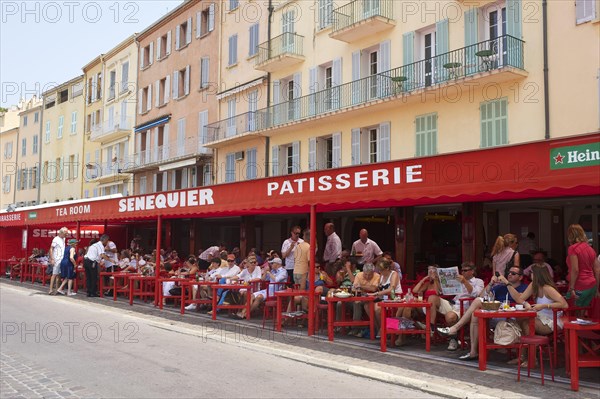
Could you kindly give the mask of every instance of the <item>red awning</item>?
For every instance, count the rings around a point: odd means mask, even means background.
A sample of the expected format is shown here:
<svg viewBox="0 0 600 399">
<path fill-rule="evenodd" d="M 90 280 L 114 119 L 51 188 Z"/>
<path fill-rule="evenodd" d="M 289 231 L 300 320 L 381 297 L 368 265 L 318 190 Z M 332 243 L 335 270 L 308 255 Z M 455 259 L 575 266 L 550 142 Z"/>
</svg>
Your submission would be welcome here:
<svg viewBox="0 0 600 399">
<path fill-rule="evenodd" d="M 557 168 L 553 156 L 557 149 L 586 145 L 600 152 L 600 133 L 592 135 L 429 157 L 365 165 L 260 179 L 235 183 L 74 204 L 61 207 L 52 207 L 36 210 L 33 219 L 30 211 L 15 212 L 0 214 L 0 226 L 35 225 L 49 223 L 66 223 L 72 221 L 114 221 L 156 218 L 159 214 L 166 218 L 234 216 L 267 213 L 298 213 L 309 212 L 310 205 L 317 204 L 319 212 L 362 208 L 421 205 L 460 202 L 600 195 L 600 166 L 565 167 L 564 163 Z"/>
</svg>

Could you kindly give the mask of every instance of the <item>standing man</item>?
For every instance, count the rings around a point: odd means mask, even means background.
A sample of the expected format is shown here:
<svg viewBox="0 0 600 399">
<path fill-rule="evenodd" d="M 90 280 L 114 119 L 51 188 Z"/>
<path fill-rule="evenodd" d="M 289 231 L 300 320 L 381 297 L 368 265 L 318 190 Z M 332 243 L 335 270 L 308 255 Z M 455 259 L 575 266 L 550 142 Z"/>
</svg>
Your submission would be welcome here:
<svg viewBox="0 0 600 399">
<path fill-rule="evenodd" d="M 49 252 L 49 262 L 52 266 L 52 275 L 50 280 L 49 295 L 56 295 L 55 286 L 58 288 L 60 281 L 59 277 L 61 272 L 60 267 L 61 262 L 64 255 L 66 245 L 65 240 L 68 230 L 66 227 L 62 227 L 62 228 L 58 230 L 57 235 L 53 238 Z"/>
<path fill-rule="evenodd" d="M 105 248 L 105 252 L 108 259 L 104 262 L 106 272 L 116 272 L 115 268 L 118 263 L 118 251 L 116 245 L 113 241 L 109 240 Z"/>
<path fill-rule="evenodd" d="M 99 263 L 101 259 L 109 260 L 105 253 L 105 248 L 109 241 L 109 236 L 105 234 L 100 237 L 100 241 L 90 245 L 84 258 L 84 265 L 86 276 L 87 297 L 98 297 L 97 288 L 99 273 Z"/>
<path fill-rule="evenodd" d="M 372 240 L 368 238 L 368 231 L 365 229 L 361 229 L 359 233 L 359 240 L 355 241 L 352 246 L 351 254 L 360 257 L 362 257 L 362 261 L 358 263 L 371 263 L 375 264 L 378 259 L 380 258 L 383 253 L 377 243 Z"/>
<path fill-rule="evenodd" d="M 223 245 L 218 246 L 212 246 L 205 250 L 199 255 L 198 260 L 199 267 L 201 270 L 205 270 L 209 268 L 211 262 L 214 258 L 218 258 L 223 247 Z"/>
<path fill-rule="evenodd" d="M 333 268 L 334 263 L 340 258 L 342 250 L 342 245 L 341 240 L 335 231 L 335 227 L 333 223 L 326 223 L 324 227 L 324 231 L 327 237 L 327 239 L 323 255 L 323 259 L 325 263 L 325 271 L 331 276 L 336 275 L 334 274 L 338 271 Z"/>
<path fill-rule="evenodd" d="M 300 226 L 293 226 L 290 232 L 290 237 L 283 242 L 281 251 L 282 253 L 282 257 L 284 260 L 285 266 L 288 276 L 292 276 L 294 268 L 295 256 L 295 252 L 297 245 L 304 241 L 301 237 L 300 239 L 301 230 Z"/>
<path fill-rule="evenodd" d="M 535 235 L 533 232 L 529 232 L 526 237 L 521 237 L 517 251 L 518 250 L 520 258 L 520 265 L 522 268 L 526 268 L 534 263 L 532 256 L 537 249 L 537 246 L 535 242 Z"/>
<path fill-rule="evenodd" d="M 309 271 L 309 264 L 311 256 L 310 233 L 310 229 L 305 229 L 303 235 L 303 240 L 299 239 L 303 242 L 298 243 L 294 252 L 294 263 L 293 278 L 294 284 L 299 285 L 301 290 L 307 289 L 307 279 Z"/>
</svg>

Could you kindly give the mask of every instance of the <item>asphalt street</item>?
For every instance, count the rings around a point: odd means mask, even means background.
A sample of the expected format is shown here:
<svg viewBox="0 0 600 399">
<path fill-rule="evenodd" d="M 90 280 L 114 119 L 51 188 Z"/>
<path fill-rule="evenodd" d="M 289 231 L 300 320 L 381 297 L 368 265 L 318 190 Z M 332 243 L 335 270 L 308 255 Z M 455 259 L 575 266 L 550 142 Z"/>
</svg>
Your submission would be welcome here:
<svg viewBox="0 0 600 399">
<path fill-rule="evenodd" d="M 67 297 L 54 297 L 35 291 L 3 285 L 0 291 L 0 317 L 2 332 L 0 352 L 1 372 L 0 397 L 5 398 L 28 397 L 181 398 L 233 398 L 237 397 L 286 398 L 429 398 L 437 396 L 415 390 L 313 365 L 277 355 L 277 350 L 269 351 L 270 343 L 268 338 L 259 338 L 242 330 L 225 334 L 214 332 L 213 327 L 197 326 L 195 330 L 182 330 L 126 310 L 106 307 Z"/>
</svg>

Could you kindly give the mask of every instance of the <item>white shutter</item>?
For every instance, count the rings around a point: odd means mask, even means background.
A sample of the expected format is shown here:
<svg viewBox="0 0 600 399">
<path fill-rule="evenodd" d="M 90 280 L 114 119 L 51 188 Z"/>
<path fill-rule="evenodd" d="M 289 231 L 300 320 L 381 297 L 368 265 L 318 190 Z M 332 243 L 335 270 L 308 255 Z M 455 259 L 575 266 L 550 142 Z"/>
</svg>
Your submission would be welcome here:
<svg viewBox="0 0 600 399">
<path fill-rule="evenodd" d="M 157 182 L 157 180 L 158 174 L 154 174 L 153 177 L 153 191 L 156 192 L 158 191 Z"/>
<path fill-rule="evenodd" d="M 384 162 L 390 160 L 390 133 L 391 127 L 390 122 L 385 122 L 380 125 L 377 141 L 377 162 Z"/>
<path fill-rule="evenodd" d="M 156 45 L 157 43 L 156 60 L 160 60 L 161 54 L 161 38 L 160 36 L 157 40 Z"/>
<path fill-rule="evenodd" d="M 152 108 L 151 103 L 152 105 L 152 87 L 151 83 L 148 87 L 147 100 L 147 107 L 146 111 L 148 111 Z"/>
<path fill-rule="evenodd" d="M 168 189 L 168 172 L 166 171 L 162 173 L 162 191 L 167 191 Z"/>
<path fill-rule="evenodd" d="M 176 71 L 173 73 L 172 92 L 173 92 L 172 97 L 173 99 L 177 99 L 179 97 L 178 92 L 178 81 L 179 73 L 180 72 Z"/>
<path fill-rule="evenodd" d="M 356 104 L 360 103 L 362 89 L 360 79 L 361 75 L 360 66 L 360 51 L 356 51 L 352 53 L 352 103 Z"/>
<path fill-rule="evenodd" d="M 279 174 L 279 146 L 273 146 L 272 149 L 272 159 L 271 163 L 272 167 L 271 175 L 274 176 L 278 176 Z"/>
<path fill-rule="evenodd" d="M 175 49 L 178 50 L 179 50 L 180 46 L 180 25 L 178 25 L 175 29 L 176 36 L 175 41 Z"/>
<path fill-rule="evenodd" d="M 154 56 L 154 43 L 152 40 L 149 44 L 149 58 L 148 62 L 150 66 L 153 62 Z"/>
<path fill-rule="evenodd" d="M 213 3 L 211 3 L 209 7 L 208 29 L 209 33 L 210 32 L 214 30 L 215 16 L 215 4 Z"/>
<path fill-rule="evenodd" d="M 301 73 L 297 73 L 293 75 L 293 94 L 294 98 L 293 107 L 293 116 L 296 120 L 300 118 L 300 98 L 302 94 L 301 86 L 302 82 L 301 77 Z"/>
<path fill-rule="evenodd" d="M 335 109 L 339 108 L 340 104 L 340 88 L 336 86 L 342 85 L 342 57 L 333 60 L 332 69 L 332 84 L 333 88 L 332 88 L 330 97 L 331 101 L 331 108 Z"/>
<path fill-rule="evenodd" d="M 576 24 L 581 24 L 593 20 L 595 15 L 595 9 L 594 11 L 595 4 L 595 0 L 576 0 L 575 4 L 576 10 Z M 507 13 L 509 11 L 507 8 Z"/>
<path fill-rule="evenodd" d="M 316 164 L 316 151 L 317 139 L 314 137 L 310 137 L 309 139 L 309 143 L 308 164 L 308 170 L 310 171 L 314 171 L 319 169 Z"/>
<path fill-rule="evenodd" d="M 202 20 L 202 12 L 197 12 L 196 17 L 196 38 L 198 38 L 201 36 Z"/>
<path fill-rule="evenodd" d="M 163 159 L 167 159 L 169 156 L 169 138 L 170 124 L 165 124 L 164 128 L 163 129 L 163 146 L 162 155 Z"/>
<path fill-rule="evenodd" d="M 142 105 L 143 107 L 142 95 L 143 97 L 143 89 L 140 89 L 138 95 L 137 99 L 138 103 L 138 114 L 142 114 L 143 112 Z"/>
<path fill-rule="evenodd" d="M 386 96 L 390 95 L 391 91 L 391 82 L 389 74 L 391 67 L 391 43 L 389 39 L 380 43 L 379 54 L 380 58 L 380 62 L 378 62 L 378 73 L 385 73 L 385 76 L 380 76 L 379 79 L 380 80 L 379 85 L 381 91 L 380 94 L 382 96 Z"/>
<path fill-rule="evenodd" d="M 92 92 L 92 96 L 91 100 L 92 102 L 96 100 L 96 95 L 97 89 L 96 91 L 97 85 L 97 76 L 95 73 L 92 78 L 92 89 L 91 87 Z"/>
<path fill-rule="evenodd" d="M 360 129 L 356 128 L 352 129 L 351 144 L 351 158 L 352 165 L 358 165 L 362 163 L 360 158 L 361 152 L 360 144 L 361 134 Z"/>
<path fill-rule="evenodd" d="M 188 44 L 191 42 L 192 36 L 192 28 L 193 30 L 192 21 L 192 17 L 189 17 L 187 21 L 186 40 L 186 44 Z"/>
<path fill-rule="evenodd" d="M 108 128 L 112 129 L 114 126 L 115 121 L 114 120 L 114 106 L 110 106 L 108 109 Z"/>
<path fill-rule="evenodd" d="M 339 133 L 334 133 L 332 136 L 332 167 L 335 168 L 340 168 L 342 165 L 342 161 L 341 156 L 342 158 L 341 147 L 341 132 L 337 132 Z"/>
<path fill-rule="evenodd" d="M 155 106 L 158 108 L 161 104 L 159 103 L 160 99 L 160 80 L 157 80 L 155 83 Z"/>
<path fill-rule="evenodd" d="M 169 102 L 170 92 L 171 89 L 170 84 L 170 74 L 167 74 L 166 78 L 165 79 L 164 98 L 164 100 L 165 104 Z"/>
<path fill-rule="evenodd" d="M 281 95 L 280 88 L 280 82 L 279 80 L 275 80 L 274 82 L 273 80 L 273 103 L 275 104 L 279 104 L 280 102 L 280 93 Z"/>
<path fill-rule="evenodd" d="M 130 127 L 127 123 L 127 100 L 125 100 L 121 102 L 120 113 L 120 125 L 121 129 L 129 129 Z"/>
<path fill-rule="evenodd" d="M 171 31 L 170 29 L 167 33 L 166 53 L 166 55 L 169 55 L 171 52 Z"/>
<path fill-rule="evenodd" d="M 177 155 L 180 156 L 184 155 L 185 151 L 185 134 L 186 122 L 185 118 L 182 118 L 178 120 L 177 133 Z"/>
<path fill-rule="evenodd" d="M 20 190 L 21 174 L 21 169 L 17 170 L 16 183 L 15 190 Z"/>
<path fill-rule="evenodd" d="M 203 57 L 201 60 L 201 83 L 199 87 L 204 88 L 208 87 L 209 79 L 209 65 L 210 65 L 208 57 Z"/>
<path fill-rule="evenodd" d="M 145 59 L 144 54 L 145 56 L 144 48 L 140 48 L 140 53 L 139 57 L 140 63 L 140 69 L 143 69 L 145 65 L 144 66 Z"/>
<path fill-rule="evenodd" d="M 190 86 L 190 65 L 187 65 L 185 71 L 185 76 L 184 85 L 185 95 L 187 95 L 189 94 Z"/>
<path fill-rule="evenodd" d="M 79 153 L 75 154 L 73 169 L 73 177 L 74 179 L 78 178 L 79 166 Z"/>
<path fill-rule="evenodd" d="M 318 91 L 317 74 L 317 67 L 313 67 L 309 69 L 309 92 L 311 95 L 309 101 L 309 115 L 315 115 L 316 111 L 317 97 L 315 93 Z"/>
<path fill-rule="evenodd" d="M 207 134 L 207 129 L 206 127 L 208 123 L 208 111 L 207 110 L 199 112 L 198 132 L 198 136 L 200 144 L 204 144 L 207 143 L 208 139 Z"/>
<path fill-rule="evenodd" d="M 300 162 L 300 141 L 296 141 L 292 143 L 292 173 L 298 173 L 301 171 Z"/>
</svg>

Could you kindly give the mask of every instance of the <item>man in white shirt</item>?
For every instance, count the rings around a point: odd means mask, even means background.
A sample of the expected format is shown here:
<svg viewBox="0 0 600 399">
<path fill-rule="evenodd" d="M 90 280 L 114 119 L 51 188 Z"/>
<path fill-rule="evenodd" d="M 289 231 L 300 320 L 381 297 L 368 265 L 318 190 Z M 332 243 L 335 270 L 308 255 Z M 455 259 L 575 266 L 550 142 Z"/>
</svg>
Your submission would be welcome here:
<svg viewBox="0 0 600 399">
<path fill-rule="evenodd" d="M 365 228 L 359 231 L 359 240 L 355 241 L 352 246 L 351 254 L 357 256 L 362 257 L 362 260 L 358 263 L 371 263 L 375 264 L 378 259 L 380 258 L 383 253 L 382 251 L 376 242 L 368 238 L 368 232 Z"/>
<path fill-rule="evenodd" d="M 90 245 L 84 257 L 84 265 L 86 276 L 87 297 L 98 297 L 97 288 L 99 273 L 99 263 L 101 259 L 108 260 L 105 250 L 109 240 L 109 236 L 105 234 L 100 237 L 100 241 Z"/>
<path fill-rule="evenodd" d="M 326 272 L 330 275 L 334 275 L 337 271 L 332 269 L 334 264 L 336 260 L 340 258 L 342 250 L 342 244 L 340 238 L 335 231 L 335 227 L 333 223 L 326 223 L 324 227 L 324 231 L 327 237 L 327 239 L 323 255 L 323 259 L 326 264 L 325 267 Z"/>
<path fill-rule="evenodd" d="M 52 275 L 50 280 L 49 295 L 55 295 L 56 291 L 54 287 L 58 288 L 60 281 L 60 266 L 62 259 L 64 255 L 66 243 L 65 238 L 69 230 L 65 227 L 58 230 L 57 235 L 53 238 L 49 252 L 49 262 L 52 266 Z"/>
<path fill-rule="evenodd" d="M 267 289 L 262 290 L 252 293 L 252 299 L 250 312 L 253 312 L 257 310 L 262 302 L 266 300 L 266 298 L 274 296 L 274 292 L 285 289 L 285 283 L 288 278 L 288 273 L 282 266 L 282 262 L 280 258 L 275 258 L 269 261 L 269 266 L 264 271 L 263 279 L 270 282 L 270 283 Z M 240 318 L 246 318 L 246 308 L 236 315 Z"/>
<path fill-rule="evenodd" d="M 292 276 L 295 263 L 295 250 L 298 245 L 304 241 L 300 236 L 302 231 L 300 226 L 294 226 L 290 232 L 290 237 L 283 242 L 281 251 L 285 266 L 288 276 Z"/>
<path fill-rule="evenodd" d="M 432 295 L 428 298 L 428 302 L 432 303 L 431 312 L 431 322 L 434 323 L 438 311 L 445 316 L 445 319 L 448 326 L 452 326 L 457 323 L 460 317 L 460 298 L 477 298 L 484 288 L 484 283 L 481 279 L 474 277 L 475 269 L 475 265 L 471 262 L 463 262 L 460 268 L 461 273 L 457 280 L 461 282 L 463 287 L 463 294 L 457 294 L 451 302 L 436 295 Z M 458 347 L 458 343 L 455 338 L 451 338 L 449 343 L 448 350 L 455 351 Z"/>
<path fill-rule="evenodd" d="M 239 267 L 235 263 L 235 254 L 228 254 L 226 259 L 227 265 L 226 267 L 221 267 L 219 271 L 215 274 L 214 278 L 218 281 L 219 284 L 225 284 L 229 283 L 231 279 L 238 275 L 241 271 Z M 223 302 L 223 297 L 224 289 L 217 289 L 217 295 L 219 298 L 219 303 Z M 207 313 L 211 316 L 214 309 Z"/>
</svg>

